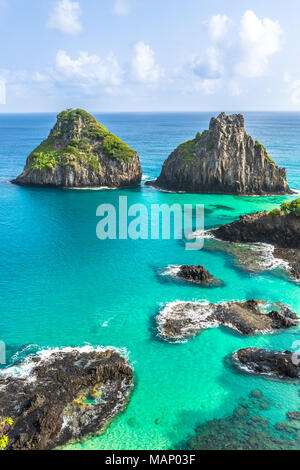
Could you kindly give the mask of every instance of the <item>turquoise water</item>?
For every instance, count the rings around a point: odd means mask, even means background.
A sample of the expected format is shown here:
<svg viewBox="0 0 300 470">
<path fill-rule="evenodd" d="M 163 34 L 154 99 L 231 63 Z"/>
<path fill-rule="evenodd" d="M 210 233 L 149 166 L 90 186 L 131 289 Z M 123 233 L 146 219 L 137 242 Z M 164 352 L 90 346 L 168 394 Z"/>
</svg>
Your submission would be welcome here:
<svg viewBox="0 0 300 470">
<path fill-rule="evenodd" d="M 48 133 L 55 121 L 55 115 L 0 115 L 0 340 L 6 342 L 9 363 L 39 347 L 98 345 L 126 348 L 135 371 L 135 386 L 128 409 L 114 421 L 104 435 L 90 439 L 74 447 L 84 449 L 172 449 L 192 435 L 196 424 L 231 414 L 240 397 L 246 396 L 254 388 L 259 388 L 278 405 L 271 410 L 260 412 L 274 422 L 285 419 L 286 410 L 299 409 L 298 387 L 294 384 L 242 375 L 227 365 L 226 356 L 238 348 L 252 346 L 290 350 L 294 341 L 299 339 L 300 328 L 278 334 L 244 338 L 224 328 L 208 330 L 186 344 L 169 344 L 157 338 L 154 320 L 162 304 L 177 300 L 199 300 L 220 301 L 256 298 L 287 303 L 300 315 L 299 286 L 273 271 L 257 275 L 239 269 L 232 258 L 225 253 L 208 251 L 188 252 L 180 240 L 160 241 L 143 240 L 101 241 L 96 238 L 96 209 L 99 204 L 111 202 L 117 207 L 119 195 L 128 196 L 128 203 L 204 204 L 206 209 L 205 227 L 229 222 L 241 214 L 274 207 L 287 198 L 281 197 L 255 198 L 214 195 L 170 194 L 143 186 L 130 190 L 87 191 L 17 187 L 8 182 L 22 170 L 26 156 Z M 163 161 L 176 145 L 208 127 L 210 113 L 188 114 L 109 114 L 96 116 L 104 125 L 129 143 L 140 155 L 144 174 L 151 178 L 158 175 Z M 246 113 L 247 131 L 267 147 L 272 158 L 287 169 L 290 187 L 300 190 L 300 113 Z M 160 275 L 160 270 L 169 264 L 202 264 L 225 283 L 223 287 L 211 289 L 178 283 Z"/>
</svg>

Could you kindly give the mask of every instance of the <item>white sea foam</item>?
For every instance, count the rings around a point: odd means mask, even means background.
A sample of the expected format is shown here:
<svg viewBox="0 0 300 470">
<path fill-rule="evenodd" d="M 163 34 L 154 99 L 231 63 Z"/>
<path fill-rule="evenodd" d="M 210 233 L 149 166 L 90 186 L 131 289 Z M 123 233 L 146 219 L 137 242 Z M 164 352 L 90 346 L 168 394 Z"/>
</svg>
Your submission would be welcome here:
<svg viewBox="0 0 300 470">
<path fill-rule="evenodd" d="M 177 275 L 180 270 L 181 266 L 179 265 L 169 265 L 162 273 L 163 276 L 169 276 L 176 277 Z"/>
<path fill-rule="evenodd" d="M 142 176 L 142 180 L 144 181 L 149 179 L 150 178 L 147 174 L 143 174 Z"/>
<path fill-rule="evenodd" d="M 216 237 L 211 233 L 211 230 L 199 230 L 197 231 L 191 232 L 190 234 L 185 237 L 188 239 L 200 238 L 207 239 L 212 239 Z"/>
<path fill-rule="evenodd" d="M 249 244 L 250 249 L 254 251 L 258 255 L 259 259 L 259 263 L 260 267 L 264 270 L 272 270 L 281 267 L 288 269 L 289 267 L 289 263 L 281 259 L 274 256 L 275 247 L 272 245 L 264 243 L 257 243 L 255 244 Z"/>
<path fill-rule="evenodd" d="M 88 191 L 96 191 L 111 190 L 115 190 L 119 188 L 115 187 L 112 187 L 103 186 L 99 187 L 66 187 L 62 189 L 66 189 L 71 190 Z"/>
<path fill-rule="evenodd" d="M 166 337 L 164 330 L 165 322 L 168 320 L 177 320 L 181 321 L 188 320 L 187 326 L 182 328 L 180 334 L 171 338 L 178 342 L 185 342 L 189 339 L 188 337 L 199 330 L 218 327 L 219 323 L 216 321 L 207 321 L 209 317 L 213 314 L 213 306 L 206 300 L 200 300 L 193 302 L 188 302 L 176 300 L 165 305 L 156 318 L 158 327 L 159 334 L 164 337 Z"/>
</svg>

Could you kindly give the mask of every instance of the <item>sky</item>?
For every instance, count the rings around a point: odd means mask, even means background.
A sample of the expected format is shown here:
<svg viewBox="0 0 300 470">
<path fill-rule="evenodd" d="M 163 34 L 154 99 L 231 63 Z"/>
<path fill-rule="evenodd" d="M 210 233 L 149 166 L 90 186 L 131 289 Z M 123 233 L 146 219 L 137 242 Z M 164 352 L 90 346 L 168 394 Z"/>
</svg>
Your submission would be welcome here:
<svg viewBox="0 0 300 470">
<path fill-rule="evenodd" d="M 0 112 L 55 112 L 62 109 L 80 107 L 92 112 L 128 112 L 238 110 L 285 110 L 300 111 L 300 0 L 242 0 L 12 0 L 0 0 Z"/>
</svg>

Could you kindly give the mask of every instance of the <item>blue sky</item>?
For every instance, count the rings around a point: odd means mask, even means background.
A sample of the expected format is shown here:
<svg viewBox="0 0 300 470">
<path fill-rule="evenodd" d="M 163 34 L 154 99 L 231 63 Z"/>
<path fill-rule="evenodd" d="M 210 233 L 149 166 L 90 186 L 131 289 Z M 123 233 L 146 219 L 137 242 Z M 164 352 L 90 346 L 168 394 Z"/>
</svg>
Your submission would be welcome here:
<svg viewBox="0 0 300 470">
<path fill-rule="evenodd" d="M 274 110 L 300 110 L 300 0 L 289 0 L 288 4 L 280 0 L 185 0 L 0 0 L 1 61 L 0 66 L 0 112 L 49 112 L 71 107 L 81 107 L 93 112 L 140 111 Z"/>
</svg>

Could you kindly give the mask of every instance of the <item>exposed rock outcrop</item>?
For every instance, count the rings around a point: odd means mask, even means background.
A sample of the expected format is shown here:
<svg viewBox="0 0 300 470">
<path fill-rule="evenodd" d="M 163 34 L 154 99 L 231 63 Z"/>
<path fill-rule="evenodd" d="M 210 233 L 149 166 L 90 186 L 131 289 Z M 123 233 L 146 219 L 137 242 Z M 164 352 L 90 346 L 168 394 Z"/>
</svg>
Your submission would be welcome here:
<svg viewBox="0 0 300 470">
<path fill-rule="evenodd" d="M 157 180 L 145 183 L 164 189 L 176 191 L 184 191 L 198 193 L 226 193 L 244 195 L 284 194 L 291 193 L 286 178 L 286 170 L 278 167 L 268 154 L 265 148 L 257 140 L 256 142 L 245 132 L 243 115 L 235 114 L 228 116 L 223 112 L 216 118 L 211 118 L 209 130 L 197 134 L 195 138 L 178 146 L 165 162 L 160 175 Z"/>
<path fill-rule="evenodd" d="M 19 366 L 19 374 L 13 369 L 10 376 L 10 370 L 2 371 L 0 378 L 0 416 L 13 418 L 13 425 L 8 428 L 8 450 L 39 450 L 50 449 L 64 444 L 71 440 L 77 440 L 87 435 L 102 431 L 106 424 L 126 405 L 133 378 L 133 372 L 127 360 L 117 351 L 113 349 L 100 350 L 87 347 L 82 348 L 46 351 L 36 356 L 29 358 Z"/>
<path fill-rule="evenodd" d="M 261 242 L 270 244 L 275 246 L 273 256 L 288 262 L 290 266 L 290 273 L 295 279 L 300 279 L 300 217 L 293 214 L 276 215 L 266 212 L 257 212 L 249 215 L 242 216 L 235 222 L 221 226 L 211 232 L 216 238 L 226 241 L 238 243 L 256 243 Z"/>
<path fill-rule="evenodd" d="M 41 143 L 28 157 L 23 172 L 12 182 L 21 185 L 49 186 L 60 187 L 134 187 L 140 183 L 142 175 L 141 165 L 137 153 L 117 137 L 108 132 L 106 128 L 98 123 L 95 118 L 82 109 L 62 111 L 57 117 L 57 121 L 48 138 Z"/>
<path fill-rule="evenodd" d="M 255 348 L 246 348 L 238 351 L 233 354 L 234 363 L 241 369 L 258 374 L 280 377 L 281 378 L 300 378 L 300 361 L 296 353 L 296 355 L 289 351 L 282 352 Z"/>
<path fill-rule="evenodd" d="M 179 278 L 183 280 L 207 287 L 214 287 L 222 285 L 222 281 L 216 278 L 207 271 L 204 267 L 200 265 L 196 266 L 192 265 L 180 265 L 182 266 L 177 266 L 172 269 L 173 276 Z"/>
<path fill-rule="evenodd" d="M 168 304 L 165 307 L 156 318 L 159 332 L 162 337 L 167 340 L 174 341 L 186 340 L 202 332 L 202 330 L 223 325 L 236 331 L 244 335 L 251 335 L 263 332 L 271 332 L 274 330 L 290 328 L 298 325 L 298 319 L 296 314 L 291 311 L 288 307 L 279 302 L 272 304 L 268 304 L 261 300 L 250 300 L 245 302 L 232 302 L 217 304 L 206 304 L 195 302 L 176 302 Z"/>
</svg>

